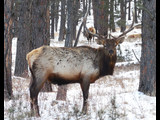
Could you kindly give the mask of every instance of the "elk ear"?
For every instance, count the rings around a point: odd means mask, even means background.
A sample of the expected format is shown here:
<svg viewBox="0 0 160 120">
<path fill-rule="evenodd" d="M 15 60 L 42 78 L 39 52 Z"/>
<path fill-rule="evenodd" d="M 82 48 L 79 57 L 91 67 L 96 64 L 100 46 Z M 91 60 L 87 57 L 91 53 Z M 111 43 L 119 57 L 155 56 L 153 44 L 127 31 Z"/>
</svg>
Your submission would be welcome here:
<svg viewBox="0 0 160 120">
<path fill-rule="evenodd" d="M 123 42 L 124 42 L 125 37 L 121 37 L 117 39 L 116 44 L 117 45 L 122 43 Z"/>
</svg>

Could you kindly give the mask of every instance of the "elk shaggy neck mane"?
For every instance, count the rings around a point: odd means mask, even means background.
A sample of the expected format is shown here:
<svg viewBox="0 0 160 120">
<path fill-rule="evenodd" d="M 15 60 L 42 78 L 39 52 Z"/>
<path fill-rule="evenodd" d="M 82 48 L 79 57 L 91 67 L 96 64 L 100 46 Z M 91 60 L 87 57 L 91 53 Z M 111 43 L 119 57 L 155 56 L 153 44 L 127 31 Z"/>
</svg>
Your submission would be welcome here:
<svg viewBox="0 0 160 120">
<path fill-rule="evenodd" d="M 99 58 L 98 56 L 99 59 L 100 57 L 99 65 L 100 63 L 99 67 L 100 65 L 100 77 L 102 77 L 106 75 L 113 75 L 114 67 L 117 59 L 116 55 L 115 55 L 111 57 L 108 55 L 106 54 L 108 53 L 106 53 L 104 48 L 98 48 L 99 53 L 98 51 Z"/>
</svg>

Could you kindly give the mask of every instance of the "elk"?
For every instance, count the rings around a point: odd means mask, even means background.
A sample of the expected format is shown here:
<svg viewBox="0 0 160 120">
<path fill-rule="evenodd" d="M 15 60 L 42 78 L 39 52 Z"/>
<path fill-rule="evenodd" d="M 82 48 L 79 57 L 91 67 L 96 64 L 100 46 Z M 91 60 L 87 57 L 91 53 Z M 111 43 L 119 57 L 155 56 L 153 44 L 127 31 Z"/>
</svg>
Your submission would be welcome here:
<svg viewBox="0 0 160 120">
<path fill-rule="evenodd" d="M 87 37 L 88 43 L 92 43 L 91 42 L 92 37 L 94 42 L 94 36 L 88 32 L 85 32 L 85 36 Z M 91 33 L 95 34 L 96 32 L 95 28 L 94 27 L 90 27 L 89 30 Z"/>
<path fill-rule="evenodd" d="M 110 34 L 112 38 L 90 32 L 88 28 L 86 27 L 85 26 L 86 31 L 94 36 L 98 39 L 99 43 L 103 45 L 103 47 L 95 48 L 94 48 L 87 46 L 69 47 L 71 48 L 65 47 L 60 47 L 42 46 L 38 48 L 33 50 L 26 55 L 26 59 L 28 62 L 29 67 L 31 74 L 31 79 L 29 88 L 31 103 L 30 101 L 31 106 L 31 110 L 37 115 L 35 116 L 40 116 L 39 112 L 38 99 L 37 99 L 39 91 L 40 91 L 46 81 L 50 81 L 53 84 L 62 85 L 74 83 L 78 83 L 80 84 L 83 95 L 83 101 L 82 112 L 85 113 L 87 112 L 88 102 L 87 100 L 88 98 L 90 84 L 93 83 L 101 77 L 105 76 L 106 75 L 113 75 L 115 65 L 117 57 L 116 52 L 116 46 L 124 41 L 124 35 L 133 30 L 134 18 L 133 21 L 129 29 L 121 34 L 117 37 L 115 37 Z"/>
</svg>

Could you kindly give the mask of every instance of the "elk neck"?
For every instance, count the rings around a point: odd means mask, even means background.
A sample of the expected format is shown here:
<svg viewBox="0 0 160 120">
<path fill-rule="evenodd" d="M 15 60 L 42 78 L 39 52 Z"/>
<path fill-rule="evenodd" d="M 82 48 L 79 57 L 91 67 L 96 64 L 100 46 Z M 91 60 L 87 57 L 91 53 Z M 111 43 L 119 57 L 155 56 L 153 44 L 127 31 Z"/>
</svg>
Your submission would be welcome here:
<svg viewBox="0 0 160 120">
<path fill-rule="evenodd" d="M 114 68 L 117 58 L 116 53 L 112 56 L 111 56 L 107 53 L 106 53 L 104 48 L 99 48 L 98 50 L 99 52 L 98 53 L 99 57 L 98 57 L 100 61 L 99 61 L 100 75 L 101 76 L 109 75 L 113 75 Z"/>
</svg>

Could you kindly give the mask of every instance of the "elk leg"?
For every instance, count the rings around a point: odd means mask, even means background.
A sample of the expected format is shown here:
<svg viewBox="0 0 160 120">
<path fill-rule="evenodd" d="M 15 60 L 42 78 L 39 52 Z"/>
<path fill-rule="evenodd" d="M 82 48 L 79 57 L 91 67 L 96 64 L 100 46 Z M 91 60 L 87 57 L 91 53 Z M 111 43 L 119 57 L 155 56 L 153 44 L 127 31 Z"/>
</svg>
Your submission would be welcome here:
<svg viewBox="0 0 160 120">
<path fill-rule="evenodd" d="M 34 115 L 35 113 L 38 118 L 40 116 L 39 112 L 38 99 L 38 94 L 40 90 L 40 88 L 38 88 L 34 82 L 33 82 L 30 87 L 30 91 L 31 105 L 31 110 Z"/>
<path fill-rule="evenodd" d="M 88 79 L 84 79 L 81 83 L 81 85 L 80 83 L 83 95 L 83 106 L 82 111 L 84 114 L 87 113 L 88 101 L 87 103 L 89 89 L 90 84 Z"/>
<path fill-rule="evenodd" d="M 42 87 L 44 82 L 43 79 L 39 78 L 41 77 L 37 78 L 35 77 L 32 71 L 31 69 L 32 78 L 30 84 L 30 89 L 29 87 L 30 92 L 31 104 L 31 110 L 34 115 L 35 113 L 38 118 L 40 116 L 39 112 L 38 99 L 38 94 Z"/>
</svg>

